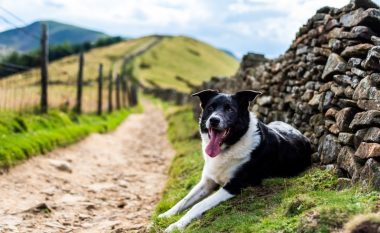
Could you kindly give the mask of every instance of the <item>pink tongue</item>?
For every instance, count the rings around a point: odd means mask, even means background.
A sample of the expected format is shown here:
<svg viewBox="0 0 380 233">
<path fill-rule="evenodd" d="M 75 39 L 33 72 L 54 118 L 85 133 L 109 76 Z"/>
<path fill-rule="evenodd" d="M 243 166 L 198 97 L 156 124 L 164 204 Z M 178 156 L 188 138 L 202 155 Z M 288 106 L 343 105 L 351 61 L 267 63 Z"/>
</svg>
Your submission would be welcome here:
<svg viewBox="0 0 380 233">
<path fill-rule="evenodd" d="M 220 154 L 221 150 L 220 146 L 224 132 L 222 130 L 221 132 L 213 130 L 210 130 L 210 141 L 207 146 L 205 151 L 210 157 L 214 157 Z"/>
</svg>

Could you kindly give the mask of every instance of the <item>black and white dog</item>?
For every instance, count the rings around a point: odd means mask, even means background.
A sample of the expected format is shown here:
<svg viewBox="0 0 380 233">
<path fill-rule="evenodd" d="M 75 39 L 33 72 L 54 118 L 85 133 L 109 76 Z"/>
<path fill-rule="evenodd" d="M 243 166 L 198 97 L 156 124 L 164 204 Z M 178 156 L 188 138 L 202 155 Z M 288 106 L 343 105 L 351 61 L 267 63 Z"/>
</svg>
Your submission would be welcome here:
<svg viewBox="0 0 380 233">
<path fill-rule="evenodd" d="M 203 111 L 200 118 L 200 132 L 202 140 L 202 149 L 205 162 L 200 182 L 192 189 L 188 195 L 169 210 L 158 217 L 164 217 L 171 216 L 193 206 L 182 218 L 168 227 L 165 231 L 170 232 L 176 228 L 182 230 L 195 218 L 199 217 L 206 211 L 222 202 L 227 200 L 240 193 L 242 188 L 260 184 L 263 178 L 274 177 L 287 177 L 296 175 L 307 168 L 311 163 L 311 147 L 308 139 L 297 130 L 286 123 L 277 121 L 266 125 L 259 121 L 248 109 L 250 101 L 254 100 L 260 93 L 253 91 L 240 91 L 232 95 L 220 93 L 211 89 L 192 94 L 200 98 Z M 222 187 L 214 192 L 218 187 Z"/>
</svg>

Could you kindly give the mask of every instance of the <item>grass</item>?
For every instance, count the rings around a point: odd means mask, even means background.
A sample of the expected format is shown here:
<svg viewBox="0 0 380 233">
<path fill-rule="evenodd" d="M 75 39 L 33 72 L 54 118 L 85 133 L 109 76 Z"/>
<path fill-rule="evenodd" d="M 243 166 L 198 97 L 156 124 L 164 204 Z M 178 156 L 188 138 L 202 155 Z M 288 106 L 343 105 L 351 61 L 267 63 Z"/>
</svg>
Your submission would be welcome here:
<svg viewBox="0 0 380 233">
<path fill-rule="evenodd" d="M 225 76 L 232 75 L 238 69 L 238 61 L 234 58 L 215 48 L 207 44 L 188 37 L 180 36 L 175 37 L 166 37 L 153 48 L 134 60 L 133 65 L 133 76 L 135 77 L 146 86 L 158 86 L 162 88 L 173 88 L 187 93 L 190 89 L 185 82 L 178 80 L 177 76 L 192 84 L 199 85 L 203 81 L 208 80 L 213 76 Z"/>
<path fill-rule="evenodd" d="M 125 56 L 131 53 L 141 46 L 155 39 L 152 35 L 151 37 L 142 37 L 142 38 L 124 41 L 108 46 L 93 49 L 84 54 L 84 68 L 83 72 L 85 85 L 83 88 L 83 107 L 85 112 L 95 112 L 96 108 L 97 79 L 98 75 L 99 64 L 103 63 L 103 76 L 105 77 L 104 86 L 104 100 L 107 99 L 108 90 L 107 88 L 109 71 L 113 68 L 114 74 L 120 71 Z M 0 109 L 12 110 L 16 110 L 34 107 L 39 104 L 40 92 L 39 81 L 40 83 L 40 71 L 38 67 L 25 72 L 9 76 L 0 80 Z M 50 63 L 48 68 L 49 78 L 49 105 L 57 108 L 63 105 L 68 105 L 72 108 L 75 104 L 76 92 L 76 86 L 78 70 L 79 55 L 71 55 Z"/>
<path fill-rule="evenodd" d="M 262 186 L 248 188 L 243 191 L 241 195 L 223 203 L 208 211 L 198 220 L 193 221 L 185 230 L 185 232 L 253 232 L 257 233 L 264 232 L 330 232 L 334 230 L 341 229 L 346 222 L 356 214 L 365 214 L 379 211 L 380 200 L 378 191 L 364 190 L 358 187 L 353 187 L 338 191 L 337 186 L 338 178 L 334 173 L 317 167 L 313 167 L 299 176 L 292 178 L 274 178 L 265 180 Z M 200 152 L 200 143 L 197 133 L 197 123 L 193 118 L 191 108 L 180 108 L 168 115 L 169 126 L 168 136 L 177 153 L 172 163 L 169 176 L 163 196 L 156 208 L 153 217 L 152 232 L 161 232 L 169 225 L 179 219 L 184 213 L 167 219 L 157 219 L 158 214 L 163 213 L 186 195 L 189 191 L 199 180 L 203 163 Z"/>
<path fill-rule="evenodd" d="M 103 133 L 115 129 L 130 113 L 141 111 L 141 106 L 130 109 L 125 109 L 101 116 L 87 114 L 83 115 L 69 114 L 59 111 L 52 111 L 48 114 L 42 115 L 7 113 L 0 113 L 0 168 L 3 169 L 13 166 L 30 157 L 50 151 L 59 146 L 65 146 L 75 142 L 83 138 L 91 133 L 98 132 Z"/>
</svg>

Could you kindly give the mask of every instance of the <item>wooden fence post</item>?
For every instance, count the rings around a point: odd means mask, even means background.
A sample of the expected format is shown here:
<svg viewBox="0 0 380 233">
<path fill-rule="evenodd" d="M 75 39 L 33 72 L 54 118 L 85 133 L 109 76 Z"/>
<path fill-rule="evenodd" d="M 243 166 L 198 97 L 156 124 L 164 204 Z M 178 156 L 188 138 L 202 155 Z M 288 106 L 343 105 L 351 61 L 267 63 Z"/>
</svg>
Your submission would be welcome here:
<svg viewBox="0 0 380 233">
<path fill-rule="evenodd" d="M 109 77 L 108 92 L 108 111 L 110 114 L 113 110 L 113 79 L 112 68 L 109 73 Z"/>
<path fill-rule="evenodd" d="M 102 114 L 103 102 L 103 64 L 99 64 L 99 68 L 98 85 L 98 112 L 97 110 L 98 115 L 100 115 Z"/>
<path fill-rule="evenodd" d="M 128 95 L 126 75 L 124 75 L 120 78 L 122 78 L 122 103 L 123 107 L 127 107 Z"/>
<path fill-rule="evenodd" d="M 48 31 L 47 24 L 42 24 L 41 29 L 42 29 L 41 40 L 41 103 L 40 101 L 41 107 L 41 112 L 45 114 L 48 110 Z"/>
<path fill-rule="evenodd" d="M 83 52 L 81 52 L 79 58 L 79 69 L 77 83 L 77 97 L 75 111 L 79 114 L 81 114 L 82 110 L 82 104 L 83 80 L 83 69 L 84 59 Z"/>
<path fill-rule="evenodd" d="M 131 86 L 131 107 L 136 106 L 138 103 L 138 85 L 134 82 Z"/>
<path fill-rule="evenodd" d="M 120 97 L 121 92 L 120 94 L 121 86 L 121 79 L 119 74 L 117 74 L 116 77 L 116 108 L 119 110 L 121 107 L 121 97 L 120 99 L 121 95 Z"/>
</svg>

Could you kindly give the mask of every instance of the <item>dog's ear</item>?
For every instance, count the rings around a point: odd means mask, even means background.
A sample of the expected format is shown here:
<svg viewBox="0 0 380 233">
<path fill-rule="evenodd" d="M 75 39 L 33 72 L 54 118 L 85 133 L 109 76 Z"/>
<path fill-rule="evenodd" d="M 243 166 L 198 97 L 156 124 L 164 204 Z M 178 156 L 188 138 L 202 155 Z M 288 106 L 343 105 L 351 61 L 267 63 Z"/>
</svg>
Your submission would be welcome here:
<svg viewBox="0 0 380 233">
<path fill-rule="evenodd" d="M 249 102 L 253 101 L 257 96 L 262 94 L 261 92 L 250 90 L 243 90 L 245 91 L 240 91 L 235 93 L 235 97 L 241 106 L 245 107 L 243 108 L 248 108 L 249 104 Z"/>
<path fill-rule="evenodd" d="M 203 110 L 209 100 L 217 95 L 218 95 L 219 92 L 218 91 L 209 89 L 210 90 L 205 90 L 192 94 L 192 96 L 198 96 L 200 99 L 201 103 L 201 107 Z"/>
</svg>

